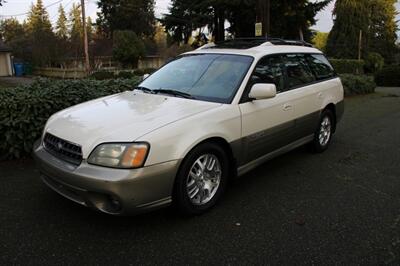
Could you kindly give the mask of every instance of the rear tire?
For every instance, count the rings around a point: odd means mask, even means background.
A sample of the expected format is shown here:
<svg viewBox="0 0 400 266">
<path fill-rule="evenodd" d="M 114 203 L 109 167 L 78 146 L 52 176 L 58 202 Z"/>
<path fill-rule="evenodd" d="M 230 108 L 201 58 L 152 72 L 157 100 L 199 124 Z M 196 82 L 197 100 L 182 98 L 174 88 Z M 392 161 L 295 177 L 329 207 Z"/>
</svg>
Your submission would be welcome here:
<svg viewBox="0 0 400 266">
<path fill-rule="evenodd" d="M 310 146 L 314 152 L 321 153 L 328 149 L 329 146 L 331 142 L 334 131 L 335 126 L 335 122 L 334 115 L 332 111 L 328 109 L 327 109 L 322 112 L 320 120 L 317 129 L 314 134 L 314 138 Z"/>
<path fill-rule="evenodd" d="M 176 177 L 173 196 L 174 203 L 179 209 L 183 213 L 191 215 L 198 215 L 203 213 L 214 207 L 223 193 L 226 187 L 229 171 L 229 161 L 226 152 L 219 145 L 212 143 L 204 143 L 194 148 L 184 159 Z"/>
</svg>

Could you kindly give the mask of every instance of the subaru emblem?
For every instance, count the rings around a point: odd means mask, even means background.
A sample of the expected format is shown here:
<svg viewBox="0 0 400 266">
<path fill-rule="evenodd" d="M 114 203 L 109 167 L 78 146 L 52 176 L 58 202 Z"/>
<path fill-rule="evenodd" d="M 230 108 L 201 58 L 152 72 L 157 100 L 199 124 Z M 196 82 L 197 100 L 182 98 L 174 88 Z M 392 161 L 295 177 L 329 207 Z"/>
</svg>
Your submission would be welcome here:
<svg viewBox="0 0 400 266">
<path fill-rule="evenodd" d="M 62 143 L 57 143 L 57 146 L 58 150 L 61 150 L 63 147 Z"/>
</svg>

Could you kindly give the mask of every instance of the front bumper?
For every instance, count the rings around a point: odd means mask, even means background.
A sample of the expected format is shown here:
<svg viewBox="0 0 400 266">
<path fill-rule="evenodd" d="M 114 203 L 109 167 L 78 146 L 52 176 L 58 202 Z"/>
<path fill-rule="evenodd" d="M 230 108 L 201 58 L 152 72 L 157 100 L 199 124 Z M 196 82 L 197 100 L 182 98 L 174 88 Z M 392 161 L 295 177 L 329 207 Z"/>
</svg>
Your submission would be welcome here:
<svg viewBox="0 0 400 266">
<path fill-rule="evenodd" d="M 82 205 L 110 214 L 118 215 L 135 214 L 162 207 L 171 203 L 171 199 L 174 181 L 179 165 L 179 161 L 171 161 L 138 169 L 115 169 L 97 166 L 88 164 L 85 160 L 78 166 L 69 163 L 61 160 L 48 153 L 38 141 L 34 146 L 33 155 L 42 174 L 42 180 L 51 188 L 60 194 L 69 199 Z"/>
</svg>

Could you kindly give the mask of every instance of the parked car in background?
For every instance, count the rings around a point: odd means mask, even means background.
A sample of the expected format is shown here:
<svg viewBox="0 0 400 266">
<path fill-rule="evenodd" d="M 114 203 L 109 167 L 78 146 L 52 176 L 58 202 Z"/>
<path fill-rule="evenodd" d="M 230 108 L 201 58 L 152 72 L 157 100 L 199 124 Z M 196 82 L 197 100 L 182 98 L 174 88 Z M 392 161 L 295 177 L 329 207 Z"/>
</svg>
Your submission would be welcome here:
<svg viewBox="0 0 400 266">
<path fill-rule="evenodd" d="M 117 215 L 139 213 L 175 203 L 184 213 L 199 214 L 211 209 L 221 197 L 230 178 L 242 175 L 265 161 L 302 145 L 309 144 L 317 152 L 323 152 L 328 148 L 344 109 L 342 85 L 334 70 L 322 52 L 303 43 L 280 40 L 258 40 L 238 40 L 207 46 L 180 56 L 148 77 L 134 90 L 102 98 L 75 106 L 54 114 L 47 122 L 41 140 L 35 145 L 34 152 L 44 182 L 58 193 L 78 203 L 109 214 Z"/>
</svg>

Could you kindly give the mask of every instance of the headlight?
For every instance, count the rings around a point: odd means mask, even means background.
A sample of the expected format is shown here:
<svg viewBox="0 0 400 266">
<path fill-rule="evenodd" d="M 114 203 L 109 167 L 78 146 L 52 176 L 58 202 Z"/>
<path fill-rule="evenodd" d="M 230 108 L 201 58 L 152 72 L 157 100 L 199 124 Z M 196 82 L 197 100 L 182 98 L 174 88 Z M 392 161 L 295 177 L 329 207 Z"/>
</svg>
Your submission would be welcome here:
<svg viewBox="0 0 400 266">
<path fill-rule="evenodd" d="M 145 143 L 116 143 L 114 144 L 102 144 L 96 147 L 94 151 L 90 155 L 88 159 L 88 163 L 102 166 L 118 168 L 138 168 L 143 166 L 145 162 L 149 149 L 149 144 Z"/>
</svg>

